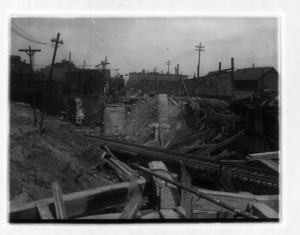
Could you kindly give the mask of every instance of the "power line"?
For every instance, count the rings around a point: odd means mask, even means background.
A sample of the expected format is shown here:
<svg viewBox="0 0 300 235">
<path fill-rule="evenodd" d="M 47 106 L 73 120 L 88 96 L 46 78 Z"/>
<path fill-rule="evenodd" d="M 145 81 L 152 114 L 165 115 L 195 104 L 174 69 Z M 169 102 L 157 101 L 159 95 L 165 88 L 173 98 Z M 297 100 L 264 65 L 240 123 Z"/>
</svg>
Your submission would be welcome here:
<svg viewBox="0 0 300 235">
<path fill-rule="evenodd" d="M 41 41 L 36 39 L 25 32 L 18 27 L 14 24 L 12 24 L 11 31 L 23 38 L 27 40 L 38 44 L 50 46 L 50 43 L 45 42 L 41 42 Z"/>
</svg>

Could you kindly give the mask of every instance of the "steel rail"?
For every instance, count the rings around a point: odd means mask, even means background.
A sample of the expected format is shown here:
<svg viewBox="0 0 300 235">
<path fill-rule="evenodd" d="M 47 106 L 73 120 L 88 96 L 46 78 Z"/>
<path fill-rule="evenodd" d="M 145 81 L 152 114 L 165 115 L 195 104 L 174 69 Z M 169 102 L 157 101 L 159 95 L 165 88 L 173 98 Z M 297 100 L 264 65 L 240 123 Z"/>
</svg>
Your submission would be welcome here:
<svg viewBox="0 0 300 235">
<path fill-rule="evenodd" d="M 179 164 L 179 161 L 183 161 L 188 168 L 203 170 L 207 171 L 220 173 L 221 171 L 222 164 L 217 160 L 206 157 L 198 157 L 194 155 L 180 153 L 164 149 L 158 149 L 153 147 L 147 146 L 143 146 L 136 144 L 123 142 L 118 140 L 108 139 L 104 137 L 97 137 L 85 134 L 89 140 L 99 143 L 104 146 L 106 145 L 113 149 L 120 151 L 129 152 L 135 153 L 144 158 L 146 157 L 157 160 L 161 160 L 174 163 Z M 272 184 L 270 185 L 278 186 L 278 175 L 274 174 L 274 173 L 264 169 L 241 165 L 235 164 L 232 168 L 232 175 L 236 175 L 241 176 L 238 178 L 245 177 L 251 179 L 254 183 L 258 181 L 264 181 Z"/>
</svg>

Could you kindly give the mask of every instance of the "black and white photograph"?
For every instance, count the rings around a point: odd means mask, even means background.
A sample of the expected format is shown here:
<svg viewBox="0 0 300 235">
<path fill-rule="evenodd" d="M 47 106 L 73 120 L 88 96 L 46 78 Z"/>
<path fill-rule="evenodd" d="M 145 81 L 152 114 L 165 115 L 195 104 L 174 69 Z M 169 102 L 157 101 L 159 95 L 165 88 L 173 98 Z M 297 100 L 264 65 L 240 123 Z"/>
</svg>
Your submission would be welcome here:
<svg viewBox="0 0 300 235">
<path fill-rule="evenodd" d="M 9 146 L 8 154 L 9 223 L 106 223 L 233 222 L 281 222 L 281 159 L 280 130 L 281 88 L 280 43 L 280 17 L 50 17 L 16 16 L 9 19 L 10 38 L 9 55 Z"/>
</svg>

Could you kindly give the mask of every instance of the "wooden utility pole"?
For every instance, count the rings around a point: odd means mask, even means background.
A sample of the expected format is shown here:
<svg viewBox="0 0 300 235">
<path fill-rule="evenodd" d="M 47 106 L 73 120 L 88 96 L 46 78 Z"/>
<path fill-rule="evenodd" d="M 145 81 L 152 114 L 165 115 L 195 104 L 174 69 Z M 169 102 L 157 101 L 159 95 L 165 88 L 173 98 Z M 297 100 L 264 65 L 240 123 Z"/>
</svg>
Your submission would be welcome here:
<svg viewBox="0 0 300 235">
<path fill-rule="evenodd" d="M 170 74 L 169 69 L 170 64 L 171 66 L 171 61 L 168 60 L 166 63 L 166 64 L 168 67 L 168 74 Z"/>
<path fill-rule="evenodd" d="M 234 81 L 234 59 L 232 56 L 231 61 L 231 77 L 232 91 L 232 98 L 234 98 L 234 84 L 235 86 Z"/>
<path fill-rule="evenodd" d="M 42 111 L 41 115 L 40 128 L 39 126 L 40 132 L 42 131 L 44 116 L 45 111 L 47 106 L 47 102 L 49 90 L 49 82 L 51 81 L 53 72 L 56 55 L 59 44 L 63 44 L 63 41 L 61 40 L 59 41 L 60 36 L 60 32 L 59 34 L 58 32 L 56 40 L 55 38 L 52 38 L 51 42 L 54 43 L 55 43 L 53 56 L 52 59 L 49 76 L 50 77 L 46 78 L 46 82 L 44 94 L 44 99 Z"/>
<path fill-rule="evenodd" d="M 69 51 L 69 80 L 71 77 L 71 51 Z"/>
<path fill-rule="evenodd" d="M 197 45 L 196 47 L 196 51 L 199 51 L 198 61 L 197 72 L 197 77 L 200 77 L 200 55 L 202 50 L 203 52 L 205 47 L 201 46 L 201 42 L 198 47 Z"/>
<path fill-rule="evenodd" d="M 31 86 L 32 94 L 33 110 L 34 122 L 34 126 L 35 128 L 37 124 L 36 107 L 36 102 L 35 85 L 35 79 L 33 77 L 33 66 L 32 57 L 34 56 L 35 52 L 39 52 L 42 50 L 38 49 L 31 49 L 31 46 L 29 46 L 29 49 L 21 49 L 18 51 L 23 52 L 24 52 L 29 56 L 30 60 L 30 76 Z"/>
</svg>

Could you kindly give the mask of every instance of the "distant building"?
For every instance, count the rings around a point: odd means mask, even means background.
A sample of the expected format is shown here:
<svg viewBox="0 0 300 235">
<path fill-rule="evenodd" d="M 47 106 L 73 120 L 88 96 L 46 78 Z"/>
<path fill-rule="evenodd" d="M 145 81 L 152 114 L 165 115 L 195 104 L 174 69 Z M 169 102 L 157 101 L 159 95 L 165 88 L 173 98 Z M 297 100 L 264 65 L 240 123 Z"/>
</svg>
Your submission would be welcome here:
<svg viewBox="0 0 300 235">
<path fill-rule="evenodd" d="M 36 95 L 36 104 L 39 109 L 41 106 L 41 98 L 44 91 L 45 80 L 45 76 L 43 74 L 39 74 L 34 70 L 32 75 L 31 72 L 30 65 L 26 63 L 26 60 L 22 61 L 20 56 L 16 55 L 11 55 L 10 58 L 10 100 L 13 101 L 23 102 L 32 104 L 33 87 Z"/>
<path fill-rule="evenodd" d="M 70 70 L 72 71 L 76 71 L 80 70 L 71 62 L 71 65 L 68 60 L 61 60 L 63 61 L 54 64 L 52 76 L 51 80 L 54 81 L 61 81 L 64 79 L 65 73 L 69 72 Z M 51 65 L 48 66 L 44 68 L 41 68 L 39 72 L 46 75 L 48 77 L 50 73 L 50 71 Z"/>
<path fill-rule="evenodd" d="M 234 74 L 234 89 L 237 91 L 252 91 L 273 90 L 278 90 L 278 73 L 275 68 L 271 67 L 251 67 L 253 68 L 249 68 L 237 69 Z"/>
<path fill-rule="evenodd" d="M 155 81 L 159 83 L 164 83 L 176 81 L 180 81 L 179 80 L 181 77 L 185 80 L 189 78 L 188 77 L 187 75 L 180 75 L 178 76 L 174 74 L 149 72 L 146 73 L 145 70 L 142 70 L 142 72 L 137 72 L 129 73 L 129 79 L 127 83 L 127 87 L 128 85 L 129 87 L 143 80 L 151 81 Z"/>
<path fill-rule="evenodd" d="M 10 58 L 10 72 L 13 73 L 30 73 L 30 65 L 26 63 L 26 60 L 22 61 L 20 56 L 16 55 L 11 55 Z"/>
</svg>

